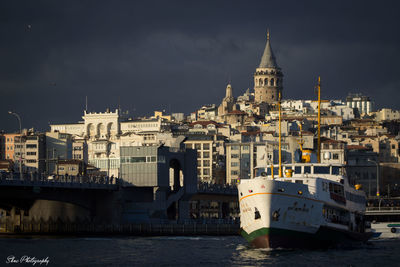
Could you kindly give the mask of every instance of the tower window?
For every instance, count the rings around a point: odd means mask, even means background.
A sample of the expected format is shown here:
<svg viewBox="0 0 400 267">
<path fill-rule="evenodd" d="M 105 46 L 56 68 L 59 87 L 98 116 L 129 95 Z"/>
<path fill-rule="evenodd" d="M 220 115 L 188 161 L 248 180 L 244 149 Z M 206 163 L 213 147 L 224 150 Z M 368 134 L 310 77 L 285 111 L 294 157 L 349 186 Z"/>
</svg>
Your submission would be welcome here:
<svg viewBox="0 0 400 267">
<path fill-rule="evenodd" d="M 274 80 L 273 77 L 270 81 L 270 86 L 274 86 Z"/>
<path fill-rule="evenodd" d="M 268 80 L 269 79 L 265 78 L 264 83 L 266 85 L 268 85 Z"/>
<path fill-rule="evenodd" d="M 259 80 L 259 86 L 260 86 L 264 85 L 261 83 L 263 83 L 261 77 Z"/>
</svg>

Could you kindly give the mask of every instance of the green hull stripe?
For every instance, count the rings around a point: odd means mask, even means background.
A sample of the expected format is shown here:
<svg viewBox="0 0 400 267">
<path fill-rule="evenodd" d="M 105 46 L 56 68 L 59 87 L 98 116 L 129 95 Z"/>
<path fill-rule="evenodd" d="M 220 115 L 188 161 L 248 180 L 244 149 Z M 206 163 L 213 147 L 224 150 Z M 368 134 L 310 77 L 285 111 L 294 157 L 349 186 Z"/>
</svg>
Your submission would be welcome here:
<svg viewBox="0 0 400 267">
<path fill-rule="evenodd" d="M 267 235 L 269 235 L 270 229 L 268 228 L 261 228 L 259 229 L 254 231 L 249 234 L 245 231 L 242 228 L 241 233 L 241 235 L 249 242 L 251 242 L 256 238 L 260 236 Z"/>
<path fill-rule="evenodd" d="M 261 228 L 254 231 L 249 234 L 242 229 L 241 234 L 248 242 L 252 242 L 256 238 L 260 236 L 267 235 L 271 237 L 275 236 L 288 237 L 295 239 L 306 239 L 304 240 L 310 239 L 324 241 L 336 241 L 334 242 L 342 241 L 348 238 L 347 234 L 343 232 L 332 229 L 320 228 L 315 234 L 303 232 L 284 229 L 274 228 Z"/>
<path fill-rule="evenodd" d="M 388 224 L 387 227 L 400 227 L 400 224 Z"/>
</svg>

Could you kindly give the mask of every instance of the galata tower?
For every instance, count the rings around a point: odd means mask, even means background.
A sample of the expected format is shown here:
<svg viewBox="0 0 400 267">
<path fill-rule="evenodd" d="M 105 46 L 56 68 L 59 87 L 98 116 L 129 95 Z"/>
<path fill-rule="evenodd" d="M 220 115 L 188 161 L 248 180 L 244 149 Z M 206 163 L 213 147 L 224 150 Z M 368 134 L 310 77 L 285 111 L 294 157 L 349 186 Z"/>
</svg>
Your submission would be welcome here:
<svg viewBox="0 0 400 267">
<path fill-rule="evenodd" d="M 278 66 L 274 55 L 271 46 L 270 41 L 269 30 L 267 33 L 267 41 L 261 61 L 259 66 L 256 70 L 254 77 L 255 103 L 268 103 L 268 104 L 276 102 L 278 99 L 279 90 L 282 94 L 283 75 L 280 68 Z"/>
</svg>

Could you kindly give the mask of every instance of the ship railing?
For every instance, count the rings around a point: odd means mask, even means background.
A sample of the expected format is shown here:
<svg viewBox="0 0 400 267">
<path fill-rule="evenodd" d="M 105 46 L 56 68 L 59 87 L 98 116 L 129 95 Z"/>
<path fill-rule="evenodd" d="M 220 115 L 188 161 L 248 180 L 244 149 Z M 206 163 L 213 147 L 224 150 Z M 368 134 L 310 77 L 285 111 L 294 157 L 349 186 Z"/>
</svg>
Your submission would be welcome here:
<svg viewBox="0 0 400 267">
<path fill-rule="evenodd" d="M 368 207 L 367 206 L 366 211 L 400 211 L 400 207 Z"/>
</svg>

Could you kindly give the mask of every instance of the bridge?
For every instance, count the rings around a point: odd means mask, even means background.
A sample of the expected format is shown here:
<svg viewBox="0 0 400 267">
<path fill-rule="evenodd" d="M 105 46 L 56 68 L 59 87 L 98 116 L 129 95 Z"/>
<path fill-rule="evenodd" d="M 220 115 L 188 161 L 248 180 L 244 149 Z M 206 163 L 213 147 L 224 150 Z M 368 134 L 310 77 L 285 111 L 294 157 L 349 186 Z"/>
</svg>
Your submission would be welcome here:
<svg viewBox="0 0 400 267">
<path fill-rule="evenodd" d="M 6 223 L 13 226 L 5 228 L 10 229 L 22 229 L 24 224 L 35 225 L 47 222 L 57 222 L 61 225 L 69 222 L 112 223 L 126 221 L 134 222 L 139 215 L 130 215 L 145 212 L 150 212 L 156 206 L 154 198 L 154 187 L 146 187 L 128 186 L 122 179 L 105 177 L 71 176 L 53 176 L 25 175 L 21 180 L 18 174 L 0 173 L 0 226 Z M 205 200 L 218 202 L 222 205 L 218 213 L 222 214 L 229 209 L 229 204 L 221 203 L 237 203 L 237 190 L 235 186 L 221 185 L 214 185 L 203 183 L 199 183 L 195 192 L 186 195 L 184 188 L 168 196 L 165 201 L 168 208 L 172 202 L 184 201 L 186 203 L 190 200 L 195 201 Z M 189 212 L 188 205 L 184 212 Z M 182 208 L 188 204 L 181 204 Z"/>
</svg>

